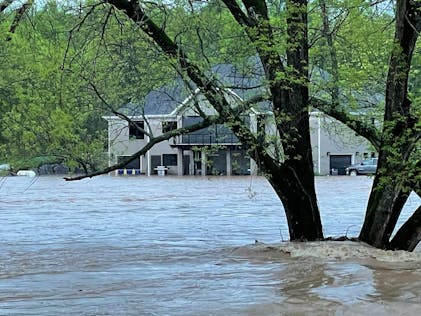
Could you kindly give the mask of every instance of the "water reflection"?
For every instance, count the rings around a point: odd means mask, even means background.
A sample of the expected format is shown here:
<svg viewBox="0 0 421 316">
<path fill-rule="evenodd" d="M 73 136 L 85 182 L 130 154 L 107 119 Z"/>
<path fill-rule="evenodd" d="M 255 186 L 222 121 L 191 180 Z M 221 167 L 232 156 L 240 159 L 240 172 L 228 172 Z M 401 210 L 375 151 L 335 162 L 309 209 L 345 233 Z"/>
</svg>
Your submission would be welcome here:
<svg viewBox="0 0 421 316">
<path fill-rule="evenodd" d="M 125 178 L 103 177 L 71 184 L 53 176 L 36 179 L 8 178 L 1 181 L 0 196 L 0 314 L 15 315 L 222 315 L 333 314 L 364 313 L 364 308 L 370 308 L 379 313 L 392 313 L 402 308 L 409 313 L 421 304 L 421 259 L 415 256 L 367 252 L 365 247 L 343 244 L 274 244 L 288 237 L 285 221 L 277 198 L 263 178 Z M 332 177 L 316 179 L 326 233 L 330 235 L 357 234 L 372 181 L 365 177 Z M 419 203 L 419 199 L 411 198 L 405 217 Z"/>
</svg>

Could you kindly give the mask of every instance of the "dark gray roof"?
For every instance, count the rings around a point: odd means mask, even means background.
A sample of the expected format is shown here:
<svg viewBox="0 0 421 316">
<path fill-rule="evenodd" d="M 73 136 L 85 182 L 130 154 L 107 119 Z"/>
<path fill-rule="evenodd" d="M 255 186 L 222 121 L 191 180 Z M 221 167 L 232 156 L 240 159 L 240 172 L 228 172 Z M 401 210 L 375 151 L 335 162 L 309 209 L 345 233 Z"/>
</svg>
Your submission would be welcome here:
<svg viewBox="0 0 421 316">
<path fill-rule="evenodd" d="M 244 100 L 257 95 L 265 91 L 265 77 L 264 70 L 259 58 L 255 56 L 250 58 L 241 64 L 219 64 L 212 67 L 206 74 L 211 77 L 219 81 L 222 86 L 229 88 Z M 151 90 L 140 104 L 128 103 L 121 107 L 119 111 L 127 115 L 139 116 L 142 115 L 150 115 L 169 114 L 189 96 L 194 88 L 194 84 L 189 90 L 182 78 L 176 78 L 175 80 L 155 90 Z M 361 93 L 352 92 L 359 99 L 360 107 L 379 102 L 384 96 L 368 91 Z M 322 69 L 314 67 L 311 73 L 311 82 L 321 85 L 330 79 L 330 74 Z M 253 107 L 258 111 L 270 111 L 272 107 L 270 101 L 260 102 Z M 327 91 L 320 90 L 311 92 L 314 95 L 321 98 L 329 98 Z M 343 100 L 346 103 L 350 102 Z"/>
<path fill-rule="evenodd" d="M 265 78 L 262 65 L 257 58 L 251 58 L 244 63 L 235 65 L 231 64 L 220 64 L 212 67 L 211 71 L 219 81 L 221 81 L 222 85 L 229 88 L 243 99 L 246 99 L 264 90 L 264 82 Z"/>
<path fill-rule="evenodd" d="M 126 115 L 133 116 L 150 115 L 169 114 L 191 94 L 191 90 L 187 88 L 185 82 L 180 78 L 176 78 L 174 81 L 159 88 L 151 91 L 147 94 L 143 101 L 137 104 L 130 102 L 120 107 L 118 111 Z M 244 67 L 235 66 L 231 64 L 221 64 L 213 66 L 207 74 L 209 76 L 214 76 L 224 86 L 228 87 L 243 99 L 251 96 L 262 90 L 262 83 L 264 79 L 260 62 L 256 63 L 256 58 L 250 63 L 244 64 Z M 193 90 L 195 85 L 192 85 Z"/>
<path fill-rule="evenodd" d="M 146 96 L 142 102 L 138 103 L 134 103 L 130 102 L 119 108 L 119 112 L 129 116 L 154 115 L 165 114 L 169 114 L 189 96 L 189 92 L 180 78 L 177 78 L 172 82 L 157 89 L 151 90 Z"/>
<path fill-rule="evenodd" d="M 150 91 L 145 98 L 144 105 L 144 113 L 149 115 L 158 114 L 169 114 L 187 98 L 191 94 L 185 85 L 181 78 L 177 78 L 172 82 L 156 90 Z"/>
<path fill-rule="evenodd" d="M 143 113 L 143 107 L 136 103 L 135 103 L 130 102 L 125 104 L 118 109 L 118 112 L 128 116 L 141 116 Z"/>
</svg>

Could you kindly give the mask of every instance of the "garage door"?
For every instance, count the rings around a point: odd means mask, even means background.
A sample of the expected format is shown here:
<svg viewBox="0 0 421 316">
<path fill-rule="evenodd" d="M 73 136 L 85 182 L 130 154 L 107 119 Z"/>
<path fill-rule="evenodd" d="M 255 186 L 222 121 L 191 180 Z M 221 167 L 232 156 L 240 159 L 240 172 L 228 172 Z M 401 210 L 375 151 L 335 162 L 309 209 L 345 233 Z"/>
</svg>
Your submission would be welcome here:
<svg viewBox="0 0 421 316">
<path fill-rule="evenodd" d="M 344 175 L 346 174 L 345 170 L 350 164 L 351 166 L 351 155 L 330 155 L 330 174 L 333 175 Z"/>
</svg>

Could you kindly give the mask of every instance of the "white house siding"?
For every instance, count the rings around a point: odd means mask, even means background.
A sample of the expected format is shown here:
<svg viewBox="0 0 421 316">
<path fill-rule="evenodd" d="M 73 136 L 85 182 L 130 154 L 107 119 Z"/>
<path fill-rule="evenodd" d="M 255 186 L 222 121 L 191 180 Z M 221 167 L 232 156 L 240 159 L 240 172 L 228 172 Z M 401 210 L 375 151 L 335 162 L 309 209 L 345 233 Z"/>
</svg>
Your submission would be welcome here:
<svg viewBox="0 0 421 316">
<path fill-rule="evenodd" d="M 143 139 L 135 139 L 129 137 L 129 126 L 128 122 L 120 119 L 108 119 L 109 125 L 109 135 L 110 139 L 109 141 L 110 165 L 118 162 L 118 156 L 130 156 L 146 145 L 148 141 L 148 137 L 146 134 Z M 156 173 L 155 171 L 148 168 L 150 164 L 152 156 L 159 156 L 162 158 L 162 154 L 173 154 L 177 155 L 178 152 L 176 148 L 173 148 L 169 145 L 174 141 L 171 139 L 157 144 L 149 151 L 147 155 L 142 156 L 138 168 L 141 172 L 146 174 L 151 173 Z M 145 122 L 145 129 L 151 131 L 153 135 L 160 135 L 162 130 L 162 124 L 161 119 L 152 118 L 148 120 L 149 122 L 149 127 Z M 169 166 L 168 174 L 177 174 L 177 166 Z M 132 118 L 134 121 L 143 120 L 140 118 Z"/>
<path fill-rule="evenodd" d="M 375 154 L 369 143 L 361 137 L 356 136 L 352 130 L 335 120 L 317 112 L 312 112 L 310 118 L 310 127 L 313 159 L 315 173 L 323 175 L 332 174 L 331 158 L 349 157 L 351 163 L 356 163 Z M 157 144 L 146 155 L 141 157 L 138 168 L 146 175 L 155 174 L 154 166 L 164 164 L 162 158 L 164 154 L 177 155 L 178 166 L 167 165 L 167 173 L 172 175 L 193 174 L 204 174 L 203 170 L 217 174 L 229 174 L 236 173 L 235 164 L 239 151 L 231 145 L 218 152 L 218 166 L 226 160 L 226 165 L 219 173 L 206 167 L 206 150 L 200 154 L 202 162 L 195 162 L 194 152 L 186 148 L 182 151 L 178 146 L 170 146 L 176 143 L 174 138 Z M 117 156 L 130 156 L 147 144 L 148 138 L 145 134 L 144 139 L 129 139 L 129 133 L 128 122 L 118 118 L 106 117 L 109 123 L 109 140 L 110 165 L 117 163 Z M 152 134 L 156 136 L 162 134 L 162 121 L 178 121 L 178 125 L 181 126 L 181 116 L 160 115 L 162 116 L 150 116 L 148 120 Z M 265 127 L 267 134 L 271 135 L 277 131 L 270 126 L 270 118 L 267 118 Z M 182 158 L 189 156 L 190 164 L 187 169 L 182 164 Z M 252 129 L 256 129 L 255 116 L 251 115 Z M 251 172 L 255 172 L 255 165 L 250 158 L 250 166 Z M 142 120 L 136 117 L 132 120 Z M 145 122 L 145 129 L 149 128 Z M 235 152 L 235 157 L 231 154 Z M 158 159 L 159 163 L 154 161 Z"/>
<path fill-rule="evenodd" d="M 312 113 L 310 117 L 310 128 L 311 134 L 312 152 L 314 164 L 314 169 L 317 174 L 325 175 L 332 174 L 332 169 L 330 164 L 331 156 L 350 156 L 351 163 L 361 162 L 365 156 L 370 156 L 375 154 L 368 141 L 361 137 L 356 135 L 354 131 L 347 127 L 343 124 L 336 120 L 319 113 Z"/>
</svg>

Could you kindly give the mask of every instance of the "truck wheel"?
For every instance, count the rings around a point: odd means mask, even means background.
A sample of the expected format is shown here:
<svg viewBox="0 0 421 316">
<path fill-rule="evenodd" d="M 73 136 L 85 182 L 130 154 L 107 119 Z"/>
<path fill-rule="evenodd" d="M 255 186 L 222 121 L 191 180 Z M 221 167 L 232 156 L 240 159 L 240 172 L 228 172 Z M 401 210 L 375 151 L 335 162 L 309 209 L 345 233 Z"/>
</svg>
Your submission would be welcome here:
<svg viewBox="0 0 421 316">
<path fill-rule="evenodd" d="M 351 170 L 349 174 L 351 176 L 357 176 L 357 171 L 355 170 Z"/>
</svg>

